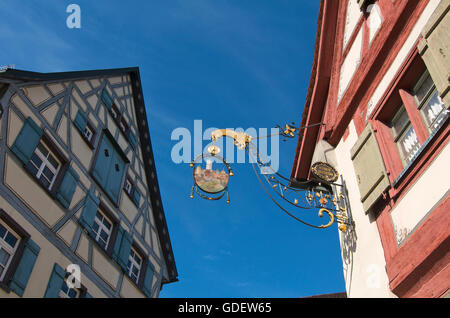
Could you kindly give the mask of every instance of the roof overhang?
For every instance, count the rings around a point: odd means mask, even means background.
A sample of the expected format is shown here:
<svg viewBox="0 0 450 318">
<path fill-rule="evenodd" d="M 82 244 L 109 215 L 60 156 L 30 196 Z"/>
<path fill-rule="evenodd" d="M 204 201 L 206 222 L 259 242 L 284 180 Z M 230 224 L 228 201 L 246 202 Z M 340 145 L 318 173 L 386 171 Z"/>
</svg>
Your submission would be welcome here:
<svg viewBox="0 0 450 318">
<path fill-rule="evenodd" d="M 328 91 L 330 82 L 335 40 L 337 17 L 339 1 L 331 0 L 322 0 L 320 5 L 314 55 L 310 81 L 300 127 L 305 127 L 300 130 L 298 141 L 291 174 L 291 179 L 296 180 L 303 180 L 308 179 L 310 171 L 311 162 L 320 131 L 325 127 L 317 124 L 322 122 L 326 103 L 328 98 Z"/>
</svg>

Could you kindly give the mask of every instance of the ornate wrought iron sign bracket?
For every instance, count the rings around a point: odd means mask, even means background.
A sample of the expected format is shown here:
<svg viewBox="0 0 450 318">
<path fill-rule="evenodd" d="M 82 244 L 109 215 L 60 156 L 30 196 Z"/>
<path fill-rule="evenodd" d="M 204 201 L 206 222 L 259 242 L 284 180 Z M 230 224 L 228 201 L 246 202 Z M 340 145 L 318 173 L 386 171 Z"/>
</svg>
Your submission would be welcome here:
<svg viewBox="0 0 450 318">
<path fill-rule="evenodd" d="M 224 137 L 232 138 L 236 146 L 240 149 L 247 151 L 252 160 L 253 169 L 262 187 L 273 202 L 286 214 L 303 224 L 316 228 L 327 228 L 336 222 L 340 231 L 345 232 L 354 227 L 348 203 L 345 183 L 341 176 L 340 184 L 335 182 L 339 180 L 339 174 L 335 168 L 324 162 L 315 163 L 310 169 L 314 178 L 309 180 L 292 180 L 283 176 L 274 170 L 261 155 L 256 146 L 252 141 L 252 136 L 239 132 L 227 129 L 220 129 L 213 132 L 211 138 L 214 145 L 208 148 L 208 152 L 197 157 L 191 162 L 190 166 L 193 170 L 194 183 L 189 197 L 193 198 L 195 193 L 205 200 L 218 200 L 226 195 L 228 204 L 230 201 L 228 186 L 230 177 L 234 175 L 232 168 L 220 154 L 220 149 L 214 144 L 218 139 Z M 283 128 L 279 126 L 279 134 L 287 138 L 293 138 L 301 129 L 286 124 Z M 321 224 L 308 220 L 312 218 L 310 212 L 316 213 L 320 218 L 327 217 L 327 222 Z M 306 218 L 299 215 L 299 209 L 309 214 Z M 217 170 L 212 168 L 213 164 L 223 166 Z M 257 171 L 264 171 L 263 175 Z M 206 163 L 206 167 L 201 166 Z"/>
</svg>

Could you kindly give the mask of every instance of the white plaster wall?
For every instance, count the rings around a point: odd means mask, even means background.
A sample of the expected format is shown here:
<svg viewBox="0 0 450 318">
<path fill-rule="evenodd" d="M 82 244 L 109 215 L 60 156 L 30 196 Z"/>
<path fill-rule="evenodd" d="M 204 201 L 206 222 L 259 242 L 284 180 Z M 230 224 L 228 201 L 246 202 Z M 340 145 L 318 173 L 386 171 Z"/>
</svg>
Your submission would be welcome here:
<svg viewBox="0 0 450 318">
<path fill-rule="evenodd" d="M 396 234 L 398 243 L 402 243 L 414 230 L 429 213 L 431 213 L 438 203 L 448 195 L 450 188 L 450 171 L 449 167 L 450 157 L 450 146 L 448 143 L 446 146 L 423 173 L 420 177 L 393 209 L 391 212 L 391 216 Z"/>
<path fill-rule="evenodd" d="M 380 101 L 386 91 L 406 58 L 414 47 L 421 34 L 422 30 L 437 7 L 441 0 L 430 0 L 402 47 L 393 62 L 380 82 L 371 97 L 368 103 L 366 117 L 366 121 L 370 115 Z"/>
<path fill-rule="evenodd" d="M 388 278 L 385 269 L 385 259 L 377 226 L 376 221 L 371 219 L 364 211 L 360 199 L 360 195 L 355 172 L 350 153 L 350 149 L 354 145 L 358 138 L 353 121 L 349 124 L 349 135 L 345 141 L 342 140 L 335 149 L 335 153 L 337 160 L 337 169 L 345 180 L 349 197 L 349 202 L 353 219 L 356 225 L 354 229 L 356 236 L 349 233 L 345 234 L 339 232 L 344 275 L 346 283 L 347 297 L 384 297 L 397 297 L 389 290 Z"/>
<path fill-rule="evenodd" d="M 338 95 L 338 103 L 340 101 L 352 79 L 355 72 L 360 64 L 362 51 L 363 32 L 363 28 L 361 28 L 352 45 L 342 65 L 340 72 L 339 86 Z"/>
<path fill-rule="evenodd" d="M 354 31 L 355 28 L 360 18 L 362 13 L 357 2 L 357 0 L 349 0 L 347 5 L 346 14 L 346 22 L 344 31 L 343 48 L 344 49 Z"/>
</svg>

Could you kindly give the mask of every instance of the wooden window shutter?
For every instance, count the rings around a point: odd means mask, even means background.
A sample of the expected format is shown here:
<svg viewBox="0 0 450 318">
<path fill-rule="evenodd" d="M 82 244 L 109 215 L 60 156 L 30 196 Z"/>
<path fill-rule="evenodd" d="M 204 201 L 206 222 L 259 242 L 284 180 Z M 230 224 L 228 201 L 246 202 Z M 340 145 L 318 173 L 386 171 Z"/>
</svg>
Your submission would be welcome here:
<svg viewBox="0 0 450 318">
<path fill-rule="evenodd" d="M 133 193 L 133 201 L 138 208 L 139 206 L 141 196 L 141 194 L 135 185 Z"/>
<path fill-rule="evenodd" d="M 147 297 L 151 297 L 152 285 L 153 284 L 154 268 L 151 262 L 148 262 L 147 267 L 145 272 L 145 276 L 143 285 L 142 290 Z"/>
<path fill-rule="evenodd" d="M 62 267 L 55 263 L 53 269 L 52 273 L 49 280 L 46 291 L 44 295 L 44 298 L 59 298 L 59 294 L 64 282 L 66 272 Z"/>
<path fill-rule="evenodd" d="M 121 268 L 125 271 L 127 270 L 128 259 L 131 251 L 132 243 L 132 238 L 131 234 L 127 232 L 124 228 L 120 226 L 117 233 L 116 239 L 112 256 L 115 261 L 119 264 Z"/>
<path fill-rule="evenodd" d="M 40 247 L 29 238 L 25 244 L 22 256 L 18 266 L 11 280 L 10 285 L 10 289 L 20 296 L 23 296 L 26 287 L 32 272 L 35 263 L 37 258 L 40 251 Z"/>
<path fill-rule="evenodd" d="M 105 87 L 102 92 L 101 99 L 103 103 L 104 103 L 108 110 L 110 110 L 111 109 L 113 104 L 113 100 L 112 98 L 106 89 Z"/>
<path fill-rule="evenodd" d="M 95 217 L 98 210 L 100 201 L 98 197 L 97 198 L 93 192 L 94 191 L 89 191 L 86 197 L 85 198 L 85 204 L 80 217 L 79 221 L 81 226 L 87 230 L 90 235 L 92 235 L 92 227 L 94 223 Z"/>
<path fill-rule="evenodd" d="M 122 187 L 122 181 L 124 174 L 125 167 L 125 163 L 120 154 L 112 147 L 112 160 L 109 169 L 108 177 L 106 185 L 106 190 L 109 195 L 115 200 L 117 200 L 119 194 Z"/>
<path fill-rule="evenodd" d="M 419 43 L 418 47 L 419 53 L 423 59 L 439 94 L 444 103 L 447 108 L 450 106 L 450 75 L 450 16 L 449 12 L 450 8 L 450 1 L 447 0 L 440 3 L 428 21 L 422 32 L 422 39 Z"/>
<path fill-rule="evenodd" d="M 115 239 L 114 246 L 112 254 L 112 257 L 116 262 L 119 256 L 122 239 L 123 236 L 125 232 L 125 229 L 121 226 L 119 224 L 117 231 L 117 233 Z"/>
<path fill-rule="evenodd" d="M 354 166 L 361 198 L 361 200 L 365 212 L 367 213 L 383 192 L 387 190 L 390 184 L 386 171 L 383 160 L 374 132 L 370 123 L 369 123 L 360 136 L 351 150 L 351 157 Z"/>
<path fill-rule="evenodd" d="M 80 177 L 79 176 L 71 166 L 70 165 L 67 169 L 64 177 L 60 187 L 59 188 L 56 197 L 59 201 L 66 209 L 69 208 L 71 202 L 76 189 L 76 186 L 78 182 Z"/>
<path fill-rule="evenodd" d="M 132 148 L 132 149 L 136 149 L 137 145 L 137 138 L 131 131 L 130 129 L 129 136 L 129 141 Z"/>
<path fill-rule="evenodd" d="M 105 190 L 108 178 L 108 174 L 110 171 L 110 166 L 113 160 L 114 149 L 111 143 L 106 135 L 103 135 L 102 141 L 98 152 L 94 168 L 92 173 L 94 177 Z"/>
<path fill-rule="evenodd" d="M 84 131 L 87 125 L 88 120 L 87 119 L 86 115 L 84 114 L 79 110 L 77 113 L 76 118 L 75 116 L 74 124 L 78 130 L 82 133 L 84 133 Z"/>
<path fill-rule="evenodd" d="M 25 121 L 23 126 L 21 130 L 15 140 L 11 148 L 12 152 L 16 154 L 19 159 L 25 164 L 29 162 L 33 153 L 39 142 L 43 134 L 43 131 L 29 116 Z"/>
</svg>

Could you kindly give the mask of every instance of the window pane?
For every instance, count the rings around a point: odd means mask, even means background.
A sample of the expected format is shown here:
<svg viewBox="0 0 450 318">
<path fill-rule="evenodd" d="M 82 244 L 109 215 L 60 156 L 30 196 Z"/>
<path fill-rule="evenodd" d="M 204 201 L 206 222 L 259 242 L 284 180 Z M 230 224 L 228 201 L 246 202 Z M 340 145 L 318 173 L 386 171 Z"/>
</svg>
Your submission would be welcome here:
<svg viewBox="0 0 450 318">
<path fill-rule="evenodd" d="M 50 154 L 48 158 L 49 163 L 55 168 L 55 170 L 58 168 L 59 164 L 57 160 Z"/>
<path fill-rule="evenodd" d="M 397 139 L 398 137 L 409 123 L 409 118 L 407 112 L 406 112 L 404 107 L 402 106 L 401 108 L 394 117 L 394 118 L 391 124 L 391 127 L 394 139 Z"/>
<path fill-rule="evenodd" d="M 421 110 L 422 114 L 424 115 L 425 121 L 428 126 L 432 130 L 437 127 L 442 120 L 446 116 L 444 111 L 445 107 L 442 101 L 438 95 L 436 90 L 431 97 Z"/>
<path fill-rule="evenodd" d="M 9 232 L 6 236 L 5 240 L 7 244 L 8 243 L 13 249 L 15 247 L 17 240 L 17 238 L 10 233 Z"/>
<path fill-rule="evenodd" d="M 37 153 L 33 153 L 32 158 L 31 156 L 31 161 L 38 169 L 42 164 L 42 160 L 38 157 L 39 156 L 35 154 Z"/>
<path fill-rule="evenodd" d="M 109 223 L 106 219 L 104 219 L 103 223 L 106 228 L 106 229 L 110 230 L 112 225 L 113 224 Z"/>
<path fill-rule="evenodd" d="M 6 232 L 7 231 L 5 227 L 3 227 L 0 223 L 0 238 L 3 238 L 5 236 Z"/>
<path fill-rule="evenodd" d="M 92 228 L 95 233 L 97 233 L 99 228 L 99 226 L 97 222 L 94 222 L 93 227 Z"/>
<path fill-rule="evenodd" d="M 410 162 L 412 158 L 419 149 L 420 147 L 416 134 L 412 126 L 411 125 L 398 141 L 397 143 L 401 153 L 401 155 L 406 165 Z"/>
<path fill-rule="evenodd" d="M 4 266 L 2 267 L 5 267 L 7 263 L 10 256 L 10 254 L 5 251 L 6 250 L 0 249 L 0 264 Z"/>
<path fill-rule="evenodd" d="M 49 187 L 50 189 L 50 182 L 42 175 L 40 178 L 40 180 L 44 187 L 48 189 Z"/>
<path fill-rule="evenodd" d="M 102 230 L 100 234 L 100 236 L 105 242 L 107 241 L 109 236 L 108 235 L 105 231 Z"/>
<path fill-rule="evenodd" d="M 433 82 L 430 76 L 429 74 L 419 88 L 417 88 L 416 95 L 417 98 L 420 104 L 422 101 L 430 90 L 433 85 Z"/>
<path fill-rule="evenodd" d="M 48 151 L 40 142 L 37 148 L 39 149 L 39 150 L 44 156 L 45 158 L 48 154 Z"/>
<path fill-rule="evenodd" d="M 43 173 L 48 180 L 51 181 L 52 181 L 54 177 L 54 173 L 47 167 L 45 167 L 43 171 Z"/>
<path fill-rule="evenodd" d="M 84 136 L 90 141 L 91 141 L 92 135 L 93 135 L 91 131 L 87 126 L 84 131 Z"/>
<path fill-rule="evenodd" d="M 106 245 L 106 243 L 102 240 L 100 239 L 97 241 L 101 248 L 105 249 Z"/>
</svg>

